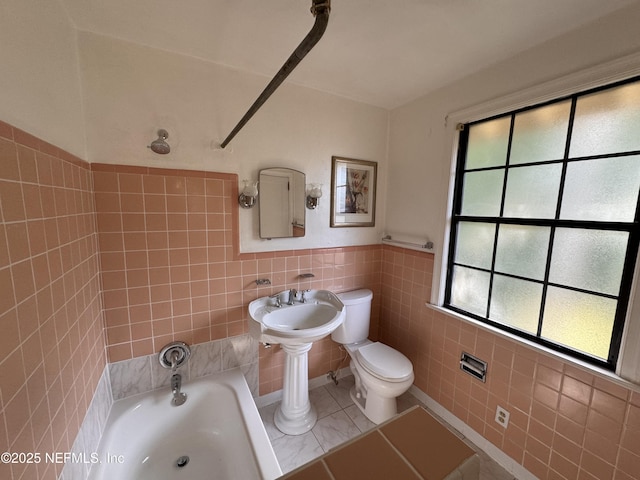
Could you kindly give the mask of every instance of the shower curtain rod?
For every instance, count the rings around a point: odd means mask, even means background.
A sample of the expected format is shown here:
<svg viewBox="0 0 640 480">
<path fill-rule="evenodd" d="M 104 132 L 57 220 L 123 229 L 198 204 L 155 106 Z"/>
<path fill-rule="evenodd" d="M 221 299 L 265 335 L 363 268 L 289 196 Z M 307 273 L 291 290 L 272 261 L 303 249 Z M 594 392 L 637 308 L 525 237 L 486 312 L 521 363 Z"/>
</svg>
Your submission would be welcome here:
<svg viewBox="0 0 640 480">
<path fill-rule="evenodd" d="M 328 24 L 330 8 L 330 0 L 312 0 L 311 12 L 315 17 L 314 25 L 307 35 L 256 100 L 228 136 L 219 146 L 224 149 L 228 144 L 265 102 L 295 68 L 298 64 L 317 43 L 323 35 Z"/>
</svg>

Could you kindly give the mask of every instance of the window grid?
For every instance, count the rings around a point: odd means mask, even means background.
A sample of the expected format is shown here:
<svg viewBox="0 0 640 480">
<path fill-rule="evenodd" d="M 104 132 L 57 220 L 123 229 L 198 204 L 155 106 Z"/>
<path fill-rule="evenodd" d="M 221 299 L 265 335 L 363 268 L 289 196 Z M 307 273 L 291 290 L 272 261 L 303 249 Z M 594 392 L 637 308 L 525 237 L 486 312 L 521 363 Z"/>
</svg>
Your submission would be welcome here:
<svg viewBox="0 0 640 480">
<path fill-rule="evenodd" d="M 633 222 L 560 219 L 568 167 L 571 163 L 592 160 L 640 155 L 640 150 L 569 158 L 571 139 L 574 125 L 577 101 L 582 96 L 615 87 L 628 82 L 620 83 L 521 109 L 502 115 L 467 124 L 461 129 L 457 165 L 444 306 L 448 308 L 554 349 L 613 370 L 618 358 L 624 324 L 631 288 L 640 235 L 638 226 L 639 212 L 638 200 Z M 604 231 L 628 232 L 627 248 L 619 291 L 617 295 L 551 282 L 549 278 L 551 270 L 554 241 L 558 228 L 592 229 Z M 608 357 L 605 361 L 601 359 L 542 337 L 543 320 L 549 287 L 555 287 L 617 301 L 615 316 Z M 563 158 L 511 165 L 510 160 L 516 115 L 523 112 L 568 100 L 572 100 Z M 532 218 L 504 217 L 509 173 L 520 168 L 554 164 L 562 165 L 554 218 Z M 537 279 L 496 270 L 496 263 L 498 240 L 502 225 L 544 226 L 550 229 L 543 281 Z M 496 274 L 510 278 L 528 281 L 542 286 L 542 291 L 537 329 L 535 335 L 491 319 L 491 302 Z M 508 137 L 505 164 L 465 169 L 470 127 L 474 125 L 510 115 L 510 127 Z M 498 217 L 461 214 L 463 199 L 465 173 L 498 170 L 504 171 L 499 213 Z M 489 223 L 495 225 L 491 263 L 490 269 L 455 262 L 458 225 L 463 222 Z M 451 304 L 453 273 L 455 265 L 489 274 L 489 287 L 484 318 Z"/>
</svg>

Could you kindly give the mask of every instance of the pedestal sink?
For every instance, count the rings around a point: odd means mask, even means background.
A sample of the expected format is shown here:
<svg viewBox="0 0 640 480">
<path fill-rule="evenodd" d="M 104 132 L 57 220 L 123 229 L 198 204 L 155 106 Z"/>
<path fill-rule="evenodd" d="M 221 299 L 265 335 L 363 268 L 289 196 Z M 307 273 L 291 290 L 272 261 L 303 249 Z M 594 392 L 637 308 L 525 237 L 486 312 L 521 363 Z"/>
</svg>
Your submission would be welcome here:
<svg viewBox="0 0 640 480">
<path fill-rule="evenodd" d="M 275 424 L 284 434 L 299 435 L 308 432 L 315 425 L 317 413 L 309 401 L 308 386 L 308 354 L 313 342 L 328 336 L 344 322 L 345 307 L 335 294 L 326 290 L 311 290 L 299 293 L 294 290 L 288 290 L 275 295 L 259 298 L 249 304 L 250 323 L 249 330 L 251 335 L 259 341 L 266 344 L 281 344 L 286 354 L 282 402 L 274 417 Z"/>
</svg>

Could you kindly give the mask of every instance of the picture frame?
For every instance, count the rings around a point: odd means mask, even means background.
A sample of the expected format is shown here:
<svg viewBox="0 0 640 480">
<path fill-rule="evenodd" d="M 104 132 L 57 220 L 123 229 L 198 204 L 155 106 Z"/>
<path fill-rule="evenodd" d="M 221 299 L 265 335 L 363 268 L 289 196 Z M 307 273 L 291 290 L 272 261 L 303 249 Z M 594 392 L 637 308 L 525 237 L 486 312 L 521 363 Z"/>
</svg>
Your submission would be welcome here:
<svg viewBox="0 0 640 480">
<path fill-rule="evenodd" d="M 332 156 L 331 187 L 331 209 L 330 227 L 371 227 L 375 225 L 376 190 L 377 182 L 377 162 L 342 157 Z"/>
</svg>

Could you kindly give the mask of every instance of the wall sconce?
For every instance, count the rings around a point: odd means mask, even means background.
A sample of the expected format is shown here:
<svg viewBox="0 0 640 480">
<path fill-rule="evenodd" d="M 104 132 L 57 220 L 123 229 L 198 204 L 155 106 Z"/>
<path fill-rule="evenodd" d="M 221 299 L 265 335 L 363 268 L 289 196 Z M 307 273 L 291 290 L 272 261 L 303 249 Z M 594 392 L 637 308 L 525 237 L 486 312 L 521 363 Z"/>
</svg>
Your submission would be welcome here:
<svg viewBox="0 0 640 480">
<path fill-rule="evenodd" d="M 243 180 L 244 185 L 243 189 L 238 198 L 239 203 L 242 208 L 252 208 L 255 204 L 257 199 L 258 193 L 258 181 L 253 182 L 248 180 Z"/>
<path fill-rule="evenodd" d="M 319 199 L 322 195 L 322 184 L 316 184 L 314 183 L 309 185 L 307 189 L 306 206 L 309 209 L 316 209 L 319 203 Z"/>
</svg>

